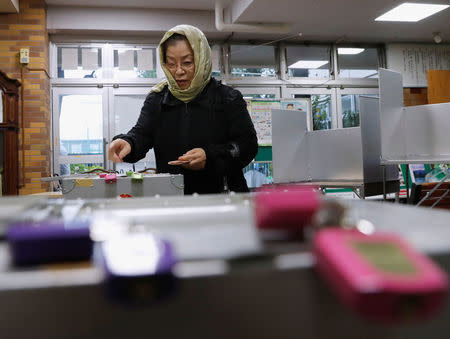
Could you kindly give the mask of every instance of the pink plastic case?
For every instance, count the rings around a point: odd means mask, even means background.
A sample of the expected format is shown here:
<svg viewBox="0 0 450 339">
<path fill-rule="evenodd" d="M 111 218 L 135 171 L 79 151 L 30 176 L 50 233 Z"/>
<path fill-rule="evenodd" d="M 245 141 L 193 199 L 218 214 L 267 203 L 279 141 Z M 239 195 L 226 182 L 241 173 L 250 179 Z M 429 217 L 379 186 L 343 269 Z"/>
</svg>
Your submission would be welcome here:
<svg viewBox="0 0 450 339">
<path fill-rule="evenodd" d="M 108 183 L 116 183 L 117 181 L 117 175 L 115 174 L 107 174 L 104 178 L 105 182 Z"/>
<path fill-rule="evenodd" d="M 261 229 L 301 230 L 305 225 L 309 224 L 313 216 L 320 207 L 320 202 L 317 190 L 313 187 L 309 186 L 277 186 L 270 189 L 259 190 L 255 198 L 255 212 L 257 227 Z"/>
<path fill-rule="evenodd" d="M 314 250 L 317 262 L 316 266 L 319 272 L 337 294 L 342 302 L 360 314 L 369 318 L 390 322 L 408 319 L 415 319 L 429 316 L 439 309 L 445 300 L 448 288 L 448 279 L 446 274 L 428 258 L 415 250 L 399 237 L 393 234 L 377 233 L 370 235 L 365 235 L 355 230 L 346 230 L 339 228 L 331 228 L 319 231 L 314 238 Z"/>
</svg>

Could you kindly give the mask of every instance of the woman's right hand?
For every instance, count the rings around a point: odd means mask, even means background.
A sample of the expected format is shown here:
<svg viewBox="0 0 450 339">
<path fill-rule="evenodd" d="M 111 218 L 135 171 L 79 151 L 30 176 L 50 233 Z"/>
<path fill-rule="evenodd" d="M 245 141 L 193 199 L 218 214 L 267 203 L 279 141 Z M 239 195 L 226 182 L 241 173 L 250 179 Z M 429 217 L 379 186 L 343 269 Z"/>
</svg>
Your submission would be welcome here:
<svg viewBox="0 0 450 339">
<path fill-rule="evenodd" d="M 116 163 L 119 162 L 123 162 L 123 158 L 131 152 L 131 145 L 126 141 L 122 139 L 117 139 L 110 143 L 108 153 L 108 159 Z"/>
</svg>

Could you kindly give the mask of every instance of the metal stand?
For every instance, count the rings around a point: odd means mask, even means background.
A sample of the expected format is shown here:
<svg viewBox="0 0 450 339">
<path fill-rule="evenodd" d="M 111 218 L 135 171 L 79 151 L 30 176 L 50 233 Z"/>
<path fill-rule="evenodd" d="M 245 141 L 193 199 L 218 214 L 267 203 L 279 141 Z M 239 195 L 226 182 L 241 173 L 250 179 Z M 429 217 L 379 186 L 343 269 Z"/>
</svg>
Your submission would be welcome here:
<svg viewBox="0 0 450 339">
<path fill-rule="evenodd" d="M 409 200 L 409 164 L 406 164 L 406 169 L 405 180 L 406 194 L 406 198 L 408 202 Z"/>
<path fill-rule="evenodd" d="M 366 199 L 366 197 L 381 195 L 384 191 L 386 195 L 390 193 L 394 193 L 398 195 L 399 187 L 399 180 L 386 180 L 383 182 L 365 183 L 361 181 L 310 181 L 291 183 L 297 185 L 310 185 L 319 187 L 319 189 L 332 188 L 348 188 L 352 190 L 360 199 Z"/>
<path fill-rule="evenodd" d="M 416 205 L 417 206 L 419 206 L 433 194 L 450 176 L 450 173 L 448 173 L 444 178 L 440 180 L 438 184 L 419 201 Z M 430 207 L 432 208 L 438 204 L 445 196 L 447 196 L 450 190 L 450 189 L 447 189 L 445 193 Z"/>
</svg>

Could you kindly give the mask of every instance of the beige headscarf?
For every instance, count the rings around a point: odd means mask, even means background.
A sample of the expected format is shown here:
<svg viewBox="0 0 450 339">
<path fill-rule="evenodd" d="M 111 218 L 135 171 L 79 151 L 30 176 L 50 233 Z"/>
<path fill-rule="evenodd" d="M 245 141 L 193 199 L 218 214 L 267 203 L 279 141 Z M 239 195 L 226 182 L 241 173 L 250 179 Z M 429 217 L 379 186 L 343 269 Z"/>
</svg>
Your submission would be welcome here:
<svg viewBox="0 0 450 339">
<path fill-rule="evenodd" d="M 158 50 L 162 68 L 166 76 L 166 80 L 161 81 L 151 89 L 151 92 L 161 92 L 167 83 L 168 84 L 169 90 L 175 97 L 184 102 L 188 102 L 194 99 L 203 90 L 210 80 L 212 71 L 211 50 L 205 35 L 196 27 L 188 25 L 178 25 L 166 32 L 159 45 Z M 180 89 L 175 80 L 165 66 L 163 62 L 163 51 L 162 44 L 174 33 L 183 34 L 188 40 L 194 53 L 195 73 L 190 85 L 188 89 Z"/>
</svg>

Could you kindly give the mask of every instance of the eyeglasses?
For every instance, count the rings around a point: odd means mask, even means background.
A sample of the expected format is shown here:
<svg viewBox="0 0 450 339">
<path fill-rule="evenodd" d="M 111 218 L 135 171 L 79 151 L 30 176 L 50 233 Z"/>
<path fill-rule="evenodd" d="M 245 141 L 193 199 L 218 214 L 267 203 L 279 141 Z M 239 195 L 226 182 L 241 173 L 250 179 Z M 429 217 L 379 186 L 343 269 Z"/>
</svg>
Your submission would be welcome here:
<svg viewBox="0 0 450 339">
<path fill-rule="evenodd" d="M 180 65 L 178 65 L 174 63 L 165 63 L 165 67 L 170 71 L 177 71 L 179 66 L 182 70 L 187 71 L 191 70 L 194 66 L 195 65 L 194 62 L 189 61 L 185 61 L 187 62 L 184 62 Z"/>
</svg>

